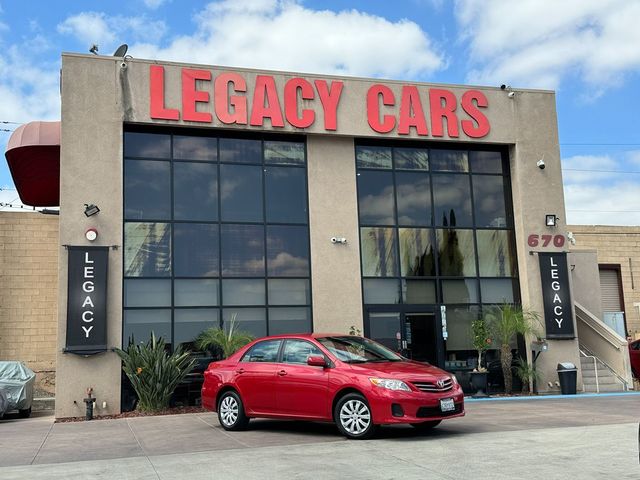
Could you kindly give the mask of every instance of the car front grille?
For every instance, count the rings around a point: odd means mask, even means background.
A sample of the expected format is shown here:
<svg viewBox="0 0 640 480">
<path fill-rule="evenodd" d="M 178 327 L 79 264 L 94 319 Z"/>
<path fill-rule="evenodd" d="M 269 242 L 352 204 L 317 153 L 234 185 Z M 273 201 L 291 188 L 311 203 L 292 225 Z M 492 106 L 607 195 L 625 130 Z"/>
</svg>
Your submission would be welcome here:
<svg viewBox="0 0 640 480">
<path fill-rule="evenodd" d="M 438 382 L 424 381 L 413 381 L 411 382 L 415 387 L 421 391 L 425 392 L 434 393 L 440 393 L 449 391 L 453 389 L 453 384 L 452 379 L 448 378 L 440 381 L 440 385 Z"/>
</svg>

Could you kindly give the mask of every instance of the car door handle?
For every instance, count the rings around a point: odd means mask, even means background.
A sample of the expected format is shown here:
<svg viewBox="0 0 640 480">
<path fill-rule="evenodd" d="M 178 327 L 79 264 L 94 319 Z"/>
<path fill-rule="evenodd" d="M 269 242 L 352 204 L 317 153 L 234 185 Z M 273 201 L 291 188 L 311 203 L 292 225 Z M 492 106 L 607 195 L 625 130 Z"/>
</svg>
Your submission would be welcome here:
<svg viewBox="0 0 640 480">
<path fill-rule="evenodd" d="M 236 373 L 241 374 L 245 372 L 244 368 L 239 368 L 241 369 L 237 369 L 236 372 Z"/>
<path fill-rule="evenodd" d="M 287 375 L 287 372 L 284 370 L 280 370 L 278 373 L 279 376 L 283 376 Z"/>
</svg>

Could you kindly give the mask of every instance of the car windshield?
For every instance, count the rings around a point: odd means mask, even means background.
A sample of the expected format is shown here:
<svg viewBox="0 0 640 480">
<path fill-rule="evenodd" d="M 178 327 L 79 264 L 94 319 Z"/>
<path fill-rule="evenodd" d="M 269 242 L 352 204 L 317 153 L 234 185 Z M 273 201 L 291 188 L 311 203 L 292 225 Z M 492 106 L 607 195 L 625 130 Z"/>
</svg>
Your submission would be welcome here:
<svg viewBox="0 0 640 480">
<path fill-rule="evenodd" d="M 317 338 L 318 341 L 339 359 L 347 363 L 355 363 L 397 361 L 402 361 L 403 358 L 385 347 L 366 338 L 353 336 L 333 336 Z"/>
</svg>

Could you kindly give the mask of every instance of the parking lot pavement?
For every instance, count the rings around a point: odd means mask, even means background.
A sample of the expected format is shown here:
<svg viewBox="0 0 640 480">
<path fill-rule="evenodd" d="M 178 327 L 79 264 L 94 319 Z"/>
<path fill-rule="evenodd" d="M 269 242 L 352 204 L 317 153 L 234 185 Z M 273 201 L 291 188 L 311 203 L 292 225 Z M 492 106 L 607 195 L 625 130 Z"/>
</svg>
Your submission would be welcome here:
<svg viewBox="0 0 640 480">
<path fill-rule="evenodd" d="M 263 420 L 252 421 L 248 431 L 229 433 L 220 428 L 212 413 L 54 424 L 51 416 L 0 421 L 0 478 L 128 478 L 132 479 L 217 478 L 279 478 L 293 474 L 298 478 L 342 478 L 468 478 L 640 478 L 638 459 L 638 422 L 640 418 L 640 394 L 616 397 L 571 398 L 552 400 L 468 402 L 466 418 L 448 420 L 431 433 L 420 434 L 409 426 L 387 427 L 372 441 L 348 441 L 339 436 L 335 426 L 328 424 Z"/>
</svg>

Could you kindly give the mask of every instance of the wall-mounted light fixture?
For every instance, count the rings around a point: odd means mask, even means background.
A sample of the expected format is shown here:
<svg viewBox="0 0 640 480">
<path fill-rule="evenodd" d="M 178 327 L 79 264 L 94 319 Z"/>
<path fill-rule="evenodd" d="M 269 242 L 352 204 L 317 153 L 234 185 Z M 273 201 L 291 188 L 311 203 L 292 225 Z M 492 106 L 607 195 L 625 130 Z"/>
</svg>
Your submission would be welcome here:
<svg viewBox="0 0 640 480">
<path fill-rule="evenodd" d="M 85 233 L 85 236 L 87 240 L 92 241 L 92 242 L 96 240 L 98 236 L 98 232 L 97 229 L 93 228 L 89 228 Z"/>
<path fill-rule="evenodd" d="M 555 227 L 557 224 L 558 217 L 554 214 L 546 214 L 545 217 L 545 225 L 548 227 Z"/>
<path fill-rule="evenodd" d="M 92 216 L 100 212 L 100 209 L 94 204 L 84 204 L 85 208 L 84 214 L 88 217 Z"/>
</svg>

